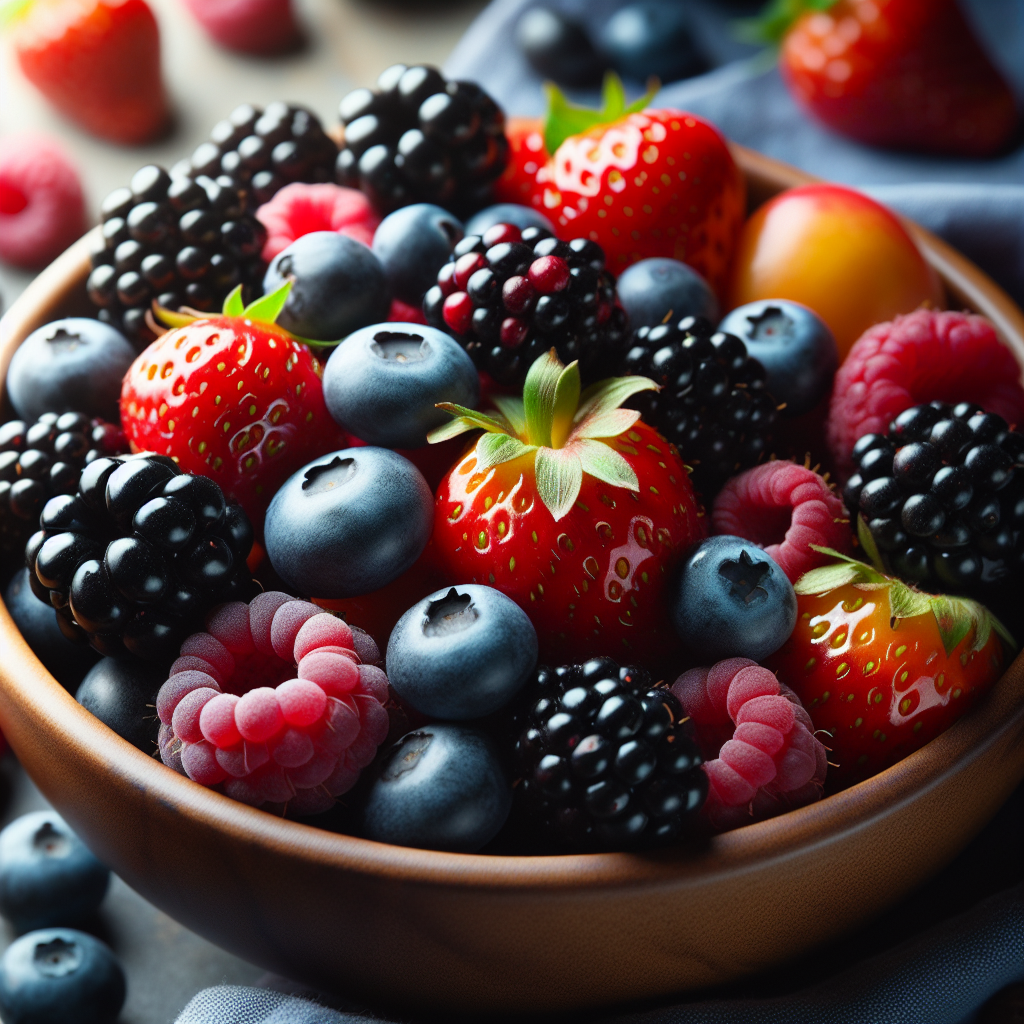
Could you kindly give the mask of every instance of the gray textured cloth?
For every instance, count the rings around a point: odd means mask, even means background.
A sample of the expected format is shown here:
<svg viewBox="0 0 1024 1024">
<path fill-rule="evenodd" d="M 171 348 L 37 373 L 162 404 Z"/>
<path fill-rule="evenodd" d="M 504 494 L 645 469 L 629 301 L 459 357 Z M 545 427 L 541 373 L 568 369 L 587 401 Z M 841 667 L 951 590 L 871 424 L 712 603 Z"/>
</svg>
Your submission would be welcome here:
<svg viewBox="0 0 1024 1024">
<path fill-rule="evenodd" d="M 175 1024 L 363 1024 L 368 1018 L 352 1015 L 327 1008 L 310 1001 L 270 990 L 244 986 L 221 985 L 205 989 L 196 994 L 178 1017 Z"/>
</svg>

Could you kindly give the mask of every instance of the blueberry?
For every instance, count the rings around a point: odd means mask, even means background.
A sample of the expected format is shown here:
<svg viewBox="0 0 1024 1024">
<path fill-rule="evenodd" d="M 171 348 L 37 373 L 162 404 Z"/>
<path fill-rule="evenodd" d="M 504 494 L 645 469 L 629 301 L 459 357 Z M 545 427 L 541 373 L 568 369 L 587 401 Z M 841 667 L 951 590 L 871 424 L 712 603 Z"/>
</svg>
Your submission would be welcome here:
<svg viewBox="0 0 1024 1024">
<path fill-rule="evenodd" d="M 759 661 L 778 649 L 789 637 L 796 623 L 797 603 L 793 586 L 776 562 L 752 542 L 734 536 L 720 535 L 705 540 L 688 554 L 676 583 L 671 610 L 676 633 L 704 663 L 731 657 L 745 657 Z"/>
<path fill-rule="evenodd" d="M 617 280 L 617 294 L 633 331 L 643 326 L 652 327 L 663 322 L 669 315 L 674 322 L 688 316 L 703 317 L 712 321 L 718 318 L 718 304 L 714 294 L 705 280 L 694 270 L 680 261 L 664 257 L 657 257 L 642 260 L 628 267 Z"/>
<path fill-rule="evenodd" d="M 447 414 L 435 407 L 440 401 L 475 407 L 479 399 L 479 377 L 471 357 L 449 334 L 431 327 L 413 324 L 385 323 L 355 331 L 331 355 L 324 370 L 323 387 L 327 407 L 335 421 L 351 434 L 370 444 L 393 448 L 416 448 L 427 444 L 427 432 L 451 419 Z"/>
<path fill-rule="evenodd" d="M 80 1024 L 113 1024 L 125 1001 L 126 985 L 123 968 L 109 948 L 93 936 L 69 928 L 47 928 L 24 935 L 9 946 L 0 961 L 0 1012 L 6 1024 L 65 1024 L 70 1021 Z"/>
<path fill-rule="evenodd" d="M 120 736 L 147 754 L 154 753 L 159 724 L 155 711 L 156 693 L 167 677 L 166 670 L 132 658 L 117 659 L 108 657 L 98 662 L 85 677 L 75 696 L 78 702 Z"/>
<path fill-rule="evenodd" d="M 102 902 L 108 886 L 110 871 L 91 852 L 54 810 L 46 810 L 26 814 L 14 820 L 0 832 L 0 912 L 20 933 L 39 928 L 76 924 L 90 917 Z"/>
<path fill-rule="evenodd" d="M 273 569 L 299 594 L 320 597 L 346 597 L 370 593 L 395 579 L 416 561 L 430 537 L 433 519 L 433 495 L 417 467 L 395 452 L 376 447 L 357 447 L 326 454 L 294 473 L 276 493 L 266 514 L 264 529 L 265 547 Z"/>
<path fill-rule="evenodd" d="M 96 654 L 87 644 L 75 644 L 61 633 L 51 605 L 40 601 L 31 590 L 28 568 L 24 568 L 15 574 L 4 591 L 4 603 L 22 636 L 47 670 L 66 688 L 72 692 L 97 659 Z"/>
<path fill-rule="evenodd" d="M 438 206 L 425 203 L 418 203 L 398 209 L 383 219 L 374 234 L 372 251 L 382 265 L 393 297 L 419 308 L 427 290 L 436 283 L 437 273 L 448 260 L 454 246 L 464 235 L 463 224 L 449 212 Z"/>
<path fill-rule="evenodd" d="M 14 353 L 7 376 L 7 388 L 11 403 L 20 418 L 33 423 L 44 413 L 75 411 L 117 422 L 122 378 L 137 354 L 126 338 L 112 327 L 95 319 L 74 317 L 54 321 L 34 331 Z"/>
<path fill-rule="evenodd" d="M 502 203 L 486 207 L 473 215 L 465 224 L 466 236 L 482 236 L 489 228 L 501 223 L 507 223 L 524 230 L 531 228 L 540 228 L 549 235 L 554 235 L 554 228 L 550 220 L 538 211 L 530 207 L 512 203 Z"/>
<path fill-rule="evenodd" d="M 538 651 L 536 632 L 525 612 L 507 596 L 490 587 L 472 584 L 442 589 L 418 602 L 403 615 L 390 636 L 386 660 L 388 678 L 397 693 L 418 711 L 435 718 L 462 720 L 485 716 L 505 706 L 518 693 L 534 669 Z"/>
<path fill-rule="evenodd" d="M 331 231 L 319 231 L 303 235 L 276 256 L 267 269 L 263 284 L 265 293 L 270 293 L 291 278 L 293 286 L 277 322 L 281 327 L 305 339 L 336 342 L 358 328 L 385 320 L 390 307 L 390 296 L 384 268 L 370 249 L 352 238 Z"/>
<path fill-rule="evenodd" d="M 590 85 L 599 81 L 605 65 L 582 25 L 562 12 L 543 7 L 534 7 L 523 14 L 517 23 L 515 32 L 516 42 L 531 66 L 539 75 L 564 85 Z"/>
<path fill-rule="evenodd" d="M 785 416 L 798 416 L 815 407 L 831 390 L 833 378 L 839 362 L 836 342 L 828 326 L 809 308 L 788 300 L 759 300 L 733 309 L 719 325 L 719 330 L 735 334 L 746 344 L 749 354 L 763 365 L 767 373 L 766 387 L 778 401 L 786 403 Z"/>
<path fill-rule="evenodd" d="M 599 39 L 600 48 L 610 62 L 621 75 L 641 81 L 655 75 L 663 82 L 669 82 L 699 74 L 707 68 L 706 62 L 695 42 L 689 18 L 683 4 L 669 0 L 649 0 L 623 6 L 610 18 L 601 31 Z"/>
<path fill-rule="evenodd" d="M 405 735 L 381 757 L 370 783 L 362 814 L 362 834 L 373 840 L 405 846 L 461 852 L 475 852 L 492 839 L 502 827 L 511 808 L 512 792 L 501 768 L 496 750 L 489 738 L 478 730 L 460 724 L 434 723 Z"/>
</svg>

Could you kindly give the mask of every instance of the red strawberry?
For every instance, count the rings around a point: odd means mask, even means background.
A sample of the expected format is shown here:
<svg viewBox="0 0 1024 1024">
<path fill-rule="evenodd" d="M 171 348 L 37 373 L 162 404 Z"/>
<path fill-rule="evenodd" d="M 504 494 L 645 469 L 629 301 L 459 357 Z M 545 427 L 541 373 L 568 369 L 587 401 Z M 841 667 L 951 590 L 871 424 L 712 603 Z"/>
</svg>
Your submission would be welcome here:
<svg viewBox="0 0 1024 1024">
<path fill-rule="evenodd" d="M 159 29 L 146 0 L 31 0 L 17 10 L 12 28 L 14 46 L 22 72 L 60 112 L 96 136 L 119 143 L 136 144 L 152 140 L 166 128 L 170 116 L 161 75 Z"/>
<path fill-rule="evenodd" d="M 301 41 L 301 34 L 293 13 L 291 0 L 185 0 L 186 6 L 216 42 L 227 49 L 261 55 L 280 53 L 295 49 Z"/>
<path fill-rule="evenodd" d="M 789 641 L 770 660 L 770 665 L 800 698 L 817 729 L 830 733 L 830 783 L 845 786 L 871 776 L 925 745 L 965 713 L 1003 673 L 1013 641 L 1002 625 L 984 607 L 966 599 L 921 593 L 865 564 L 842 556 L 839 563 L 810 571 L 797 582 L 799 619 Z"/>
<path fill-rule="evenodd" d="M 499 412 L 492 417 L 449 404 L 442 406 L 458 418 L 433 433 L 436 442 L 479 427 L 486 431 L 443 480 L 437 492 L 432 553 L 451 581 L 492 585 L 516 600 L 533 619 L 544 658 L 566 664 L 599 655 L 637 658 L 659 668 L 676 647 L 668 617 L 666 592 L 673 567 L 683 552 L 706 534 L 704 520 L 679 453 L 633 411 L 617 407 L 632 394 L 655 387 L 646 377 L 626 377 L 599 382 L 581 393 L 576 362 L 563 368 L 553 350 L 536 361 L 527 375 L 523 400 L 493 395 Z"/>
<path fill-rule="evenodd" d="M 328 414 L 321 389 L 322 366 L 306 345 L 272 323 L 290 291 L 290 282 L 243 310 L 238 289 L 229 296 L 222 316 L 191 318 L 182 314 L 161 314 L 177 327 L 158 338 L 135 360 L 124 379 L 120 402 L 122 423 L 133 448 L 172 456 L 184 472 L 211 476 L 230 499 L 241 503 L 259 533 L 267 505 L 282 482 L 307 462 L 321 454 L 345 446 L 345 437 Z"/>
<path fill-rule="evenodd" d="M 795 99 L 813 116 L 837 132 L 871 145 L 975 157 L 991 155 L 1005 146 L 1014 133 L 1019 117 L 1012 91 L 981 48 L 955 0 L 839 0 L 835 2 L 779 0 L 773 8 L 774 20 L 765 27 L 778 38 L 796 9 L 803 12 L 784 35 L 780 61 L 781 73 Z"/>
<path fill-rule="evenodd" d="M 527 118 L 511 117 L 506 120 L 505 134 L 509 144 L 508 162 L 504 171 L 494 185 L 495 193 L 502 201 L 531 205 L 538 170 L 546 164 L 549 158 L 544 141 L 544 122 L 538 118 Z"/>
<path fill-rule="evenodd" d="M 646 108 L 650 95 L 626 108 L 620 81 L 610 74 L 606 79 L 604 110 L 596 112 L 570 106 L 554 88 L 550 89 L 551 107 L 544 134 L 546 151 L 554 155 L 538 167 L 527 201 L 547 215 L 563 238 L 588 237 L 605 248 L 609 269 L 617 273 L 642 258 L 661 256 L 683 260 L 705 276 L 716 291 L 723 290 L 732 251 L 744 218 L 745 191 L 743 179 L 721 134 L 705 120 L 678 110 Z M 525 157 L 535 136 L 527 133 L 511 170 L 499 181 L 495 192 L 501 201 L 526 202 L 521 184 L 533 160 Z"/>
</svg>

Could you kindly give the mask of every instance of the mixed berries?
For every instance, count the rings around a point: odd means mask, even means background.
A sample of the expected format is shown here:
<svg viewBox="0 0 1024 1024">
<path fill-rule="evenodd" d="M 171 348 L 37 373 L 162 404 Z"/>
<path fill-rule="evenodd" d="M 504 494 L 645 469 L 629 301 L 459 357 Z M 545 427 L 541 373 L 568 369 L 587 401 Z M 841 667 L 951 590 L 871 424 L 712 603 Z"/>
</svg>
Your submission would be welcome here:
<svg viewBox="0 0 1024 1024">
<path fill-rule="evenodd" d="M 986 695 L 1013 656 L 1024 554 L 1024 396 L 1015 359 L 983 317 L 940 310 L 937 280 L 904 228 L 878 204 L 832 185 L 790 191 L 743 222 L 743 180 L 718 132 L 685 112 L 626 105 L 620 82 L 606 78 L 603 112 L 571 109 L 556 92 L 547 125 L 510 123 L 484 91 L 423 66 L 396 65 L 343 100 L 340 150 L 309 111 L 282 103 L 236 109 L 191 157 L 167 171 L 147 165 L 105 202 L 87 287 L 100 319 L 59 321 L 38 330 L 15 356 L 6 384 L 17 418 L 0 426 L 0 538 L 12 611 L 26 637 L 77 693 L 80 703 L 125 739 L 195 782 L 250 805 L 347 829 L 371 840 L 460 852 L 638 849 L 728 830 L 803 806 L 886 768 L 930 740 Z M 816 262 L 824 240 L 851 222 L 864 226 L 858 243 Z M 798 206 L 804 264 L 789 252 L 779 225 Z M 630 59 L 610 22 L 604 48 L 626 70 Z M 46 940 L 62 957 L 79 939 L 56 933 Z"/>
</svg>

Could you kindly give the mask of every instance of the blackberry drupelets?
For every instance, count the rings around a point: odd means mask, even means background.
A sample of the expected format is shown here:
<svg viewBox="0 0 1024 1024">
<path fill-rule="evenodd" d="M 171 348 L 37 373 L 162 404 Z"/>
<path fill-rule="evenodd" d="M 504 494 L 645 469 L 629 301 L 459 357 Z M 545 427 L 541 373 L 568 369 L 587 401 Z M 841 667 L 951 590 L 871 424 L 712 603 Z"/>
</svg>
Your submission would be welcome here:
<svg viewBox="0 0 1024 1024">
<path fill-rule="evenodd" d="M 416 202 L 437 203 L 463 216 L 488 204 L 492 182 L 501 174 L 507 162 L 509 150 L 502 111 L 485 91 L 471 82 L 449 82 L 434 67 L 395 65 L 387 69 L 378 78 L 376 91 L 361 87 L 347 94 L 340 103 L 340 116 L 346 135 L 336 163 L 336 180 L 339 184 L 362 189 L 382 213 Z"/>
<path fill-rule="evenodd" d="M 632 400 L 645 419 L 677 447 L 685 462 L 693 468 L 692 483 L 708 505 L 726 480 L 740 470 L 755 465 L 768 454 L 773 424 L 777 415 L 777 403 L 765 386 L 766 371 L 757 360 L 749 357 L 743 341 L 730 334 L 718 332 L 700 317 L 687 317 L 677 322 L 639 328 L 633 335 L 632 344 L 616 371 L 621 374 L 647 376 L 662 386 L 661 392 L 646 392 Z"/>
<path fill-rule="evenodd" d="M 520 386 L 533 362 L 553 346 L 564 364 L 578 359 L 583 380 L 590 382 L 605 376 L 613 354 L 622 349 L 626 318 L 615 302 L 615 278 L 605 269 L 603 249 L 594 242 L 581 238 L 563 243 L 543 228 L 496 224 L 479 236 L 467 235 L 455 247 L 450 261 L 438 273 L 438 283 L 426 292 L 423 309 L 429 323 L 454 335 L 481 369 L 502 385 Z"/>
<path fill-rule="evenodd" d="M 93 460 L 81 474 L 77 492 L 52 498 L 44 507 L 38 530 L 24 549 L 34 593 L 54 606 L 63 632 L 71 639 L 86 640 L 108 657 L 128 652 L 150 660 L 169 660 L 176 655 L 183 639 L 201 625 L 206 611 L 224 601 L 249 599 L 253 584 L 245 561 L 254 540 L 251 524 L 239 505 L 227 506 L 220 488 L 209 478 L 182 474 L 171 459 L 163 456 L 141 455 Z"/>
<path fill-rule="evenodd" d="M 208 141 L 200 144 L 189 159 L 181 161 L 172 168 L 172 175 L 193 178 L 206 176 L 238 191 L 243 196 L 246 210 L 253 212 L 286 185 L 295 182 L 317 183 L 331 181 L 338 152 L 337 146 L 325 133 L 318 118 L 308 109 L 278 101 L 270 104 L 263 110 L 248 104 L 239 105 L 227 118 L 215 124 Z"/>
<path fill-rule="evenodd" d="M 104 200 L 101 209 L 102 223 L 91 254 L 93 268 L 87 282 L 88 297 L 99 309 L 99 318 L 122 331 L 140 349 L 156 338 L 145 318 L 153 300 L 172 311 L 185 306 L 204 312 L 219 311 L 224 298 L 239 282 L 247 287 L 247 299 L 257 296 L 264 271 L 261 254 L 266 237 L 265 227 L 245 210 L 244 194 L 226 183 L 203 176 L 195 179 L 170 175 L 157 165 L 147 165 L 134 174 L 129 187 L 117 189 Z"/>
<path fill-rule="evenodd" d="M 969 593 L 1001 584 L 1018 584 L 1024 576 L 1024 434 L 1010 428 L 1004 419 L 968 402 L 953 406 L 934 402 L 909 408 L 894 419 L 887 434 L 867 434 L 858 440 L 851 453 L 857 471 L 847 482 L 843 494 L 848 508 L 861 514 L 887 568 L 904 579 L 933 590 Z"/>
<path fill-rule="evenodd" d="M 12 420 L 0 426 L 0 578 L 4 579 L 21 562 L 26 542 L 39 527 L 39 516 L 48 500 L 55 495 L 72 494 L 77 489 L 81 470 L 97 458 L 121 454 L 128 450 L 127 442 L 119 426 L 72 412 L 61 414 L 47 412 L 31 425 L 21 420 Z"/>
<path fill-rule="evenodd" d="M 694 735 L 678 701 L 666 687 L 653 687 L 645 670 L 620 666 L 607 658 L 596 658 L 583 664 L 551 668 L 540 665 L 533 680 L 527 683 L 517 721 L 516 768 L 522 779 L 516 789 L 525 814 L 564 844 L 579 849 L 598 847 L 624 848 L 674 840 L 685 834 L 707 796 L 707 780 L 700 768 L 702 760 Z"/>
</svg>

